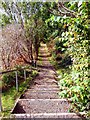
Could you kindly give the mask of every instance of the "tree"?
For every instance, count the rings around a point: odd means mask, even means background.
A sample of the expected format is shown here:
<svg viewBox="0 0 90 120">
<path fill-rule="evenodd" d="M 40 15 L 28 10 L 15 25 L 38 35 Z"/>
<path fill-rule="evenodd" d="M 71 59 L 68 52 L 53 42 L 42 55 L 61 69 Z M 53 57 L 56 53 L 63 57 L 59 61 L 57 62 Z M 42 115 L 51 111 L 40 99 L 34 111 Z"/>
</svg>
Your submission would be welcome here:
<svg viewBox="0 0 90 120">
<path fill-rule="evenodd" d="M 23 33 L 24 39 L 21 41 L 25 44 L 27 51 L 28 57 L 30 59 L 26 59 L 28 58 L 24 56 L 24 54 L 22 54 L 21 50 L 18 49 L 19 53 L 22 57 L 25 62 L 31 64 L 33 64 L 33 60 L 35 59 L 35 62 L 38 58 L 38 54 L 40 43 L 41 40 L 44 32 L 43 27 L 44 29 L 43 25 L 44 25 L 42 20 L 41 17 L 41 13 L 40 8 L 42 3 L 38 3 L 22 2 L 11 2 L 11 3 L 4 1 L 2 5 L 3 5 L 3 9 L 4 8 L 6 13 L 7 13 L 9 18 L 11 19 L 8 19 L 15 23 L 17 26 L 21 26 L 22 31 Z M 33 57 L 33 46 L 35 53 Z M 19 43 L 19 39 L 17 43 L 18 45 Z M 16 34 L 14 33 L 12 32 L 12 34 Z M 17 22 L 19 24 L 16 24 Z M 13 37 L 15 37 L 14 35 Z M 7 22 L 6 23 L 7 25 Z"/>
<path fill-rule="evenodd" d="M 2 61 L 3 69 L 9 69 L 15 66 L 12 65 L 16 65 L 16 61 L 14 60 L 18 60 L 16 59 L 20 58 L 19 50 L 20 52 L 21 50 L 23 55 L 25 51 L 25 44 L 23 45 L 24 40 L 25 38 L 21 27 L 19 27 L 21 26 L 16 24 L 13 24 L 9 25 L 5 26 L 7 27 L 2 28 L 2 32 L 1 35 L 2 33 L 0 45 L 1 47 L 0 51 L 1 53 L 1 57 Z M 17 28 L 17 32 L 16 30 Z"/>
</svg>

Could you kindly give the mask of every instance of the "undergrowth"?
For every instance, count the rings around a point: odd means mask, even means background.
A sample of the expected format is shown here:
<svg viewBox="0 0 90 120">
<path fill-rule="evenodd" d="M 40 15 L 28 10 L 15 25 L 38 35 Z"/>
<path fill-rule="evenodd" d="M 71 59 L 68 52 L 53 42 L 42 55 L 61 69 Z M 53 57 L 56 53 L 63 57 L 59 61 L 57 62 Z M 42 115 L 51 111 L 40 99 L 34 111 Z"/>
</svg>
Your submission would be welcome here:
<svg viewBox="0 0 90 120">
<path fill-rule="evenodd" d="M 19 90 L 17 91 L 15 86 L 9 88 L 9 90 L 3 92 L 2 95 L 2 112 L 0 116 L 5 117 L 9 118 L 8 117 L 10 116 L 11 112 L 11 111 L 13 108 L 16 101 L 27 88 L 28 86 L 29 88 L 30 83 L 37 74 L 38 76 L 38 72 L 36 70 L 32 70 L 32 74 L 31 72 L 30 76 L 28 76 L 26 80 L 22 80 L 24 81 L 20 83 L 19 86 Z"/>
</svg>

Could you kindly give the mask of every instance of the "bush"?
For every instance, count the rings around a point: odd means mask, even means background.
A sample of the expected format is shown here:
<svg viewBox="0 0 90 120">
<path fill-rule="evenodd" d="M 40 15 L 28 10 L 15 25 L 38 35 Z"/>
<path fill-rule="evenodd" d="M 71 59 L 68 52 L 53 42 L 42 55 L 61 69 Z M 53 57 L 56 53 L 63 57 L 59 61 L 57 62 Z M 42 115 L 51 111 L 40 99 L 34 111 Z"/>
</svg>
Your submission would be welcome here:
<svg viewBox="0 0 90 120">
<path fill-rule="evenodd" d="M 87 108 L 88 105 L 90 100 L 90 83 L 88 71 L 89 67 L 88 61 L 89 59 L 89 49 L 88 44 L 89 46 L 89 40 L 86 40 L 87 36 L 86 32 L 84 28 L 82 29 L 82 25 L 84 27 L 84 22 L 83 24 L 81 19 L 80 17 L 79 21 L 73 21 L 73 24 L 70 24 L 68 34 L 68 38 L 69 38 L 67 43 L 69 47 L 68 47 L 67 51 L 70 57 L 65 57 L 62 61 L 62 63 L 67 63 L 72 57 L 73 63 L 71 67 L 71 72 L 70 74 L 66 74 L 66 76 L 63 75 L 63 79 L 60 80 L 60 83 L 61 91 L 59 95 L 62 97 L 67 97 L 72 99 L 73 103 L 76 107 L 79 110 L 77 111 L 82 111 L 89 110 L 90 108 Z M 79 22 L 79 25 L 76 24 L 76 22 Z M 83 31 L 81 34 L 81 30 Z"/>
<path fill-rule="evenodd" d="M 11 72 L 13 73 L 8 73 L 3 75 L 2 78 L 2 91 L 4 91 L 15 84 L 15 72 Z"/>
<path fill-rule="evenodd" d="M 74 112 L 74 110 L 77 111 L 90 111 L 90 79 L 89 72 L 90 64 L 89 66 L 90 52 L 90 46 L 89 48 L 90 40 L 90 31 L 88 31 L 88 29 L 90 25 L 88 17 L 84 17 L 89 15 L 87 13 L 87 12 L 90 8 L 87 7 L 88 8 L 86 8 L 87 4 L 85 2 L 81 4 L 80 8 L 80 12 L 86 12 L 81 16 L 77 16 L 79 17 L 72 19 L 74 18 L 69 19 L 67 18 L 63 19 L 63 25 L 67 20 L 68 24 L 68 31 L 66 31 L 62 32 L 62 33 L 59 40 L 60 42 L 57 42 L 56 47 L 57 45 L 57 49 L 61 50 L 63 48 L 64 45 L 66 49 L 64 53 L 63 51 L 64 56 L 62 60 L 60 61 L 59 66 L 61 63 L 62 67 L 64 64 L 65 66 L 70 62 L 68 61 L 72 62 L 72 65 L 70 65 L 70 73 L 68 73 L 67 74 L 66 69 L 59 74 L 59 76 L 61 75 L 63 76 L 58 79 L 60 80 L 59 85 L 61 90 L 59 96 L 65 98 L 71 98 L 73 102 L 74 106 L 72 109 Z M 86 9 L 86 10 L 87 11 L 83 11 L 83 9 Z M 63 44 L 63 46 L 62 47 L 61 41 Z M 89 6 L 90 7 L 90 3 L 89 4 L 88 2 Z M 60 69 L 61 65 L 59 68 Z"/>
</svg>

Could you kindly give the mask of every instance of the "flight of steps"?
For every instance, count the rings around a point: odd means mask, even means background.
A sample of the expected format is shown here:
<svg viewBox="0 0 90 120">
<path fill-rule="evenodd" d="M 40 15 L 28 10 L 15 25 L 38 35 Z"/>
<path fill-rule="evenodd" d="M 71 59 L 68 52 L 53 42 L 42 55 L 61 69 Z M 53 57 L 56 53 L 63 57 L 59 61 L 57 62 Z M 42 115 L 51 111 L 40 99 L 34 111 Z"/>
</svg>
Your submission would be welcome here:
<svg viewBox="0 0 90 120">
<path fill-rule="evenodd" d="M 52 82 L 49 83 L 51 84 L 45 84 L 41 85 L 35 84 L 37 80 L 36 80 L 31 87 L 27 90 L 25 92 L 20 98 L 17 102 L 17 103 L 13 111 L 12 112 L 11 117 L 18 118 L 23 118 L 28 119 L 26 118 L 33 119 L 37 119 L 35 120 L 39 119 L 38 120 L 42 118 L 50 120 L 48 119 L 57 119 L 62 118 L 64 120 L 66 118 L 72 118 L 72 120 L 76 118 L 79 118 L 79 116 L 78 116 L 74 113 L 69 113 L 69 111 L 71 104 L 68 100 L 64 99 L 59 99 L 58 93 L 59 91 L 58 85 L 56 83 L 55 84 L 53 79 Z"/>
<path fill-rule="evenodd" d="M 30 85 L 30 86 L 20 98 L 17 102 L 12 112 L 11 117 L 18 118 L 27 119 L 27 118 L 31 120 L 49 120 L 51 117 L 51 120 L 59 120 L 61 118 L 64 120 L 70 118 L 72 120 L 76 118 L 78 118 L 75 120 L 78 120 L 79 116 L 77 114 L 73 113 L 69 113 L 69 110 L 71 105 L 70 101 L 69 101 L 65 99 L 60 99 L 58 94 L 60 90 L 59 89 L 57 80 L 55 78 L 56 74 L 51 64 L 49 63 L 48 58 L 46 58 L 46 56 L 42 58 L 43 63 L 40 69 L 39 76 L 36 77 L 32 85 Z M 45 48 L 42 47 L 43 54 L 47 55 L 46 54 Z M 44 47 L 46 47 L 45 45 Z"/>
</svg>

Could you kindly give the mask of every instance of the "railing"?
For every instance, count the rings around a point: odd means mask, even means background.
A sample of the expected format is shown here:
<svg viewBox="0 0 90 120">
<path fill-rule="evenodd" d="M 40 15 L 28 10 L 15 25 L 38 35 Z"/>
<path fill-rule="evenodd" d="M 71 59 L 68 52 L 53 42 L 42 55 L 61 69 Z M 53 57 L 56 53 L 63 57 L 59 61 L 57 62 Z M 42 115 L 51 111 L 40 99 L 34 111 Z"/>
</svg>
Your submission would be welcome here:
<svg viewBox="0 0 90 120">
<path fill-rule="evenodd" d="M 23 70 L 24 80 L 28 79 L 27 78 L 26 73 L 26 69 L 31 69 L 31 72 L 33 70 L 37 70 L 37 68 L 31 67 L 32 68 L 23 67 L 19 69 L 10 70 L 1 72 L 0 71 L 0 75 L 7 74 L 8 73 L 15 72 L 15 76 L 16 80 L 15 79 L 16 90 L 18 91 L 19 90 L 18 79 L 18 71 Z M 2 110 L 2 105 L 1 94 L 0 97 L 0 113 Z"/>
<path fill-rule="evenodd" d="M 1 72 L 0 73 L 1 75 L 13 72 L 15 72 L 16 84 L 16 89 L 18 92 L 18 71 L 21 71 L 19 70 L 15 69 L 17 70 L 12 70 Z M 25 68 L 21 70 L 24 70 L 24 78 L 26 81 L 26 70 L 25 69 L 27 68 Z"/>
</svg>

